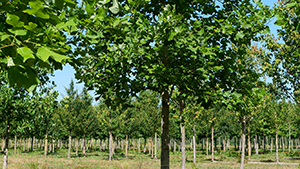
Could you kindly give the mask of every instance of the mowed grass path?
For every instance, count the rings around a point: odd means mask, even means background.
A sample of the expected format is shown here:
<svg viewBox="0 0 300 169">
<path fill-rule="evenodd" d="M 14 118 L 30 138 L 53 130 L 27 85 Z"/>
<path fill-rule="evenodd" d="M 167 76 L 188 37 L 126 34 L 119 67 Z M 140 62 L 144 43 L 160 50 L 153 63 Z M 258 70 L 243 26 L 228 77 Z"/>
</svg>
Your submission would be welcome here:
<svg viewBox="0 0 300 169">
<path fill-rule="evenodd" d="M 35 150 L 32 152 L 24 152 L 18 151 L 16 155 L 13 154 L 13 150 L 10 150 L 9 157 L 9 169 L 65 169 L 84 169 L 89 168 L 100 169 L 104 168 L 113 169 L 131 169 L 135 168 L 140 169 L 151 169 L 160 168 L 160 160 L 151 158 L 151 155 L 142 152 L 130 151 L 127 159 L 126 159 L 123 151 L 117 150 L 112 161 L 108 161 L 108 152 L 92 151 L 87 151 L 87 157 L 82 157 L 79 151 L 79 157 L 75 157 L 75 152 L 72 152 L 72 159 L 67 159 L 67 149 L 59 149 L 54 154 L 50 154 L 45 158 L 43 154 L 43 150 Z M 239 154 L 235 151 L 219 153 L 215 153 L 216 162 L 210 162 L 210 156 L 206 156 L 203 151 L 197 151 L 197 164 L 192 163 L 193 158 L 192 151 L 187 151 L 186 168 L 223 168 L 239 168 Z M 253 164 L 247 163 L 244 168 L 265 169 L 278 168 L 282 169 L 287 168 L 298 168 L 298 164 L 300 163 L 300 159 L 297 153 L 284 153 L 280 152 L 280 162 L 295 164 L 293 165 L 284 164 L 286 165 L 271 164 L 275 161 L 275 153 L 270 153 L 255 155 L 252 156 L 250 162 L 259 162 L 262 164 Z M 170 168 L 179 169 L 181 168 L 181 152 L 175 152 L 177 153 L 170 152 Z M 2 167 L 3 159 L 0 162 L 0 167 Z"/>
</svg>

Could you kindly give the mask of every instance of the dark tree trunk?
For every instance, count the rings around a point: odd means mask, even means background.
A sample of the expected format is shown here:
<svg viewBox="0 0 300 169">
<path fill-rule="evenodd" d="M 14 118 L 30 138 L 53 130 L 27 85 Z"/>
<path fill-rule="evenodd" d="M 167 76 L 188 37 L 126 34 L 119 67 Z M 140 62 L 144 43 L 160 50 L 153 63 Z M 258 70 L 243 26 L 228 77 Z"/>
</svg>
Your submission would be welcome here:
<svg viewBox="0 0 300 169">
<path fill-rule="evenodd" d="M 161 143 L 161 169 L 169 169 L 170 165 L 169 167 L 169 130 L 169 101 L 170 97 L 168 89 L 166 87 L 162 93 L 162 124 L 161 130 L 162 128 Z"/>
</svg>

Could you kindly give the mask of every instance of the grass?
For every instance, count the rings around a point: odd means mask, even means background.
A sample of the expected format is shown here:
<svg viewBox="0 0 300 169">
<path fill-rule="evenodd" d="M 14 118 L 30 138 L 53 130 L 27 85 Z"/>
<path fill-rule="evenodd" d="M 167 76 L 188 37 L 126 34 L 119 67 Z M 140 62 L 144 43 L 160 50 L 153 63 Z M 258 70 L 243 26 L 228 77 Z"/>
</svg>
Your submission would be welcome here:
<svg viewBox="0 0 300 169">
<path fill-rule="evenodd" d="M 120 150 L 116 150 L 113 161 L 108 161 L 108 151 L 87 151 L 87 157 L 83 157 L 82 152 L 79 152 L 79 157 L 75 156 L 75 152 L 73 151 L 70 159 L 67 158 L 67 149 L 57 149 L 55 153 L 51 153 L 45 158 L 43 154 L 43 150 L 35 150 L 31 152 L 22 152 L 19 150 L 15 156 L 12 149 L 9 153 L 9 169 L 22 169 L 20 168 L 28 169 L 68 169 L 90 169 L 94 168 L 101 169 L 130 169 L 134 168 L 139 169 L 147 169 L 160 168 L 160 160 L 152 159 L 148 152 L 144 153 L 131 150 L 128 155 L 128 159 L 125 158 L 125 153 Z M 239 163 L 240 153 L 235 151 L 219 152 L 215 153 L 215 158 L 216 162 L 210 162 L 212 156 L 206 156 L 204 151 L 197 151 L 197 164 L 193 163 L 193 151 L 186 151 L 186 168 L 196 169 L 203 169 L 207 168 L 216 169 L 222 168 L 223 169 L 239 168 Z M 253 153 L 249 162 L 260 162 L 263 164 L 251 164 L 246 160 L 245 168 L 257 168 L 259 169 L 278 168 L 282 169 L 287 168 L 298 168 L 298 165 L 284 165 L 270 164 L 275 161 L 275 153 L 265 152 L 267 153 L 257 155 Z M 291 153 L 285 152 L 280 152 L 280 162 L 289 163 L 300 163 L 300 151 L 295 151 Z M 181 152 L 170 152 L 170 168 L 178 169 L 181 168 Z M 3 160 L 0 160 L 0 166 L 2 166 Z M 157 158 L 161 158 L 159 154 Z"/>
</svg>

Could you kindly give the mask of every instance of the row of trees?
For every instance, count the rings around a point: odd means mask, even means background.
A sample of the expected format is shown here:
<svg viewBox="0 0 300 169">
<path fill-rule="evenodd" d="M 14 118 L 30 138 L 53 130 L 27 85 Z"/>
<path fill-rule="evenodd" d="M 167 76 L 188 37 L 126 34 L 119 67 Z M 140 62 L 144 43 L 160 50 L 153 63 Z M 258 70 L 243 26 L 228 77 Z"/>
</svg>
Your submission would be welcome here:
<svg viewBox="0 0 300 169">
<path fill-rule="evenodd" d="M 234 113 L 242 125 L 242 149 L 241 168 L 243 168 L 245 152 L 245 137 L 247 125 L 262 105 L 267 90 L 274 96 L 273 102 L 290 97 L 297 104 L 299 100 L 299 57 L 298 44 L 299 30 L 298 25 L 299 3 L 295 1 L 281 1 L 272 9 L 257 0 L 253 2 L 249 0 L 235 1 L 224 0 L 216 1 L 193 0 L 186 2 L 175 0 L 140 1 L 122 0 L 97 1 L 84 0 L 79 4 L 71 0 L 43 0 L 37 1 L 23 0 L 5 1 L 0 2 L 0 18 L 1 22 L 0 33 L 1 39 L 0 43 L 1 71 L 7 74 L 10 89 L 5 82 L 3 91 L 11 93 L 11 103 L 4 100 L 5 104 L 13 106 L 2 109 L 8 138 L 12 120 L 20 121 L 24 120 L 26 116 L 18 116 L 18 108 L 28 100 L 40 100 L 33 103 L 26 111 L 33 112 L 44 112 L 36 122 L 44 126 L 44 133 L 48 132 L 52 126 L 48 123 L 59 105 L 55 99 L 56 92 L 47 91 L 27 97 L 26 91 L 22 92 L 22 87 L 28 91 L 34 91 L 37 84 L 48 80 L 44 72 L 52 72 L 56 69 L 61 69 L 66 62 L 70 63 L 76 69 L 76 78 L 84 82 L 88 89 L 93 89 L 102 101 L 106 108 L 102 112 L 106 112 L 110 117 L 102 122 L 110 124 L 121 115 L 120 110 L 125 110 L 130 114 L 131 101 L 147 89 L 161 96 L 160 117 L 155 120 L 161 119 L 161 168 L 169 168 L 170 116 L 172 101 L 179 114 L 182 143 L 185 143 L 186 111 L 197 112 L 189 102 L 207 110 L 219 106 L 224 107 Z M 79 106 L 72 105 L 70 100 L 66 99 L 64 105 L 65 116 L 72 112 L 76 119 L 76 111 L 86 109 L 90 101 L 87 95 L 83 94 Z M 276 25 L 280 25 L 279 38 L 283 43 L 278 43 L 277 39 L 268 34 L 268 24 L 271 18 L 276 16 Z M 266 88 L 261 79 L 267 76 L 271 77 L 273 81 L 273 86 Z M 213 112 L 210 121 L 212 134 L 217 123 Z M 254 46 L 252 42 L 261 42 L 267 50 L 263 50 Z M 76 127 L 68 127 L 66 129 L 70 139 Z M 276 125 L 279 118 L 278 112 L 273 109 Z M 4 168 L 6 168 L 7 149 L 4 155 Z M 114 125 L 110 126 L 107 131 L 112 135 Z M 202 114 L 192 113 L 192 117 L 202 116 Z M 89 116 L 90 111 L 85 111 L 84 117 Z M 62 122 L 66 123 L 68 119 L 60 117 Z M 24 101 L 17 102 L 15 98 L 22 98 Z M 81 132 L 89 132 L 87 128 Z M 90 125 L 83 124 L 83 128 Z"/>
<path fill-rule="evenodd" d="M 85 88 L 80 94 L 74 87 L 74 82 L 72 81 L 66 90 L 66 94 L 60 102 L 55 101 L 59 95 L 50 88 L 44 90 L 46 94 L 33 96 L 27 95 L 21 91 L 13 90 L 4 85 L 1 88 L 2 97 L 1 103 L 1 110 L 8 109 L 17 110 L 17 113 L 9 113 L 12 115 L 17 115 L 21 118 L 12 117 L 12 119 L 2 120 L 1 135 L 2 140 L 5 140 L 5 148 L 8 148 L 9 139 L 13 140 L 16 144 L 18 139 L 24 140 L 30 137 L 31 143 L 31 151 L 33 149 L 34 141 L 38 139 L 44 149 L 45 157 L 50 150 L 48 150 L 48 143 L 52 146 L 52 151 L 54 151 L 53 143 L 68 142 L 68 158 L 71 158 L 71 147 L 76 148 L 76 155 L 78 156 L 79 139 L 82 143 L 82 155 L 86 156 L 86 141 L 100 140 L 100 150 L 104 150 L 103 145 L 106 139 L 108 140 L 109 154 L 109 160 L 112 160 L 116 142 L 121 142 L 125 141 L 125 157 L 130 146 L 129 139 L 139 139 L 139 151 L 141 146 L 140 138 L 144 139 L 144 152 L 148 139 L 156 150 L 152 150 L 152 154 L 157 158 L 157 152 L 161 152 L 158 147 L 157 139 L 161 137 L 161 119 L 159 118 L 160 110 L 159 94 L 147 90 L 138 94 L 138 97 L 131 98 L 127 104 L 115 105 L 115 108 L 109 107 L 105 104 L 103 99 L 96 105 L 92 105 L 92 99 Z M 194 146 L 190 148 L 196 152 L 196 144 L 201 143 L 202 147 L 206 149 L 206 155 L 210 152 L 212 161 L 214 161 L 214 149 L 226 151 L 229 148 L 230 140 L 235 140 L 234 146 L 241 150 L 241 126 L 243 122 L 238 114 L 228 109 L 226 105 L 219 105 L 211 106 L 205 109 L 198 103 L 195 98 L 188 98 L 185 103 L 180 106 L 180 102 L 176 101 L 177 97 L 173 97 L 170 106 L 171 110 L 170 125 L 170 136 L 171 140 L 168 145 L 174 148 L 174 152 L 180 146 L 179 150 L 182 152 L 183 166 L 185 165 L 185 143 L 188 142 Z M 274 96 L 267 92 L 261 99 L 258 106 L 253 112 L 247 122 L 248 147 L 253 147 L 258 154 L 259 138 L 265 139 L 270 137 L 270 147 L 276 146 L 275 151 L 278 154 L 278 138 L 288 138 L 288 150 L 291 151 L 292 140 L 299 138 L 300 134 L 298 127 L 300 116 L 297 105 L 284 101 L 278 102 L 274 101 Z M 248 157 L 250 160 L 252 150 L 248 148 Z M 222 144 L 222 149 L 217 149 L 217 144 Z M 196 153 L 194 153 L 194 161 L 196 164 Z M 276 159 L 279 163 L 279 159 L 277 154 Z M 262 147 L 266 152 L 266 146 Z M 3 114 L 1 117 L 8 117 Z M 281 144 L 286 143 L 281 140 Z M 75 146 L 71 146 L 75 141 Z"/>
</svg>

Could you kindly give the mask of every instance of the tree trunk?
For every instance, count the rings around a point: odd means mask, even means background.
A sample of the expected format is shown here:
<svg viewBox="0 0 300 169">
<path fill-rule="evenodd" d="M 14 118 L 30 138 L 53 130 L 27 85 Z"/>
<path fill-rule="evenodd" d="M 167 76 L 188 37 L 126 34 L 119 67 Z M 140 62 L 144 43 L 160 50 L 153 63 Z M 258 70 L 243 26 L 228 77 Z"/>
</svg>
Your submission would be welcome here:
<svg viewBox="0 0 300 169">
<path fill-rule="evenodd" d="M 154 158 L 154 146 L 153 141 L 154 143 L 153 139 L 154 140 L 152 136 L 151 141 L 151 158 Z"/>
<path fill-rule="evenodd" d="M 290 152 L 291 148 L 291 134 L 290 129 L 291 131 L 290 122 L 289 125 L 289 133 L 288 144 L 288 148 L 290 150 L 288 150 L 290 154 L 291 150 Z"/>
<path fill-rule="evenodd" d="M 250 126 L 248 126 L 248 160 L 250 160 L 251 156 L 251 143 L 250 130 Z"/>
<path fill-rule="evenodd" d="M 55 153 L 55 148 L 54 139 L 52 137 L 51 141 L 52 139 L 52 153 Z"/>
<path fill-rule="evenodd" d="M 182 147 L 182 169 L 185 169 L 185 159 L 186 161 L 185 156 L 185 124 L 183 115 L 184 103 L 185 102 L 181 101 L 180 106 L 180 123 L 181 133 L 182 141 L 181 139 Z"/>
<path fill-rule="evenodd" d="M 227 140 L 227 150 L 230 150 L 230 137 L 228 137 Z"/>
<path fill-rule="evenodd" d="M 35 136 L 33 136 L 31 142 L 31 151 L 33 151 L 35 143 Z"/>
<path fill-rule="evenodd" d="M 10 127 L 10 122 L 8 119 L 6 129 L 6 134 L 5 147 L 4 156 L 3 165 L 3 169 L 7 169 L 8 163 L 8 145 L 9 141 Z"/>
<path fill-rule="evenodd" d="M 209 154 L 208 149 L 209 151 L 209 148 L 208 137 L 206 137 L 206 156 L 210 155 Z"/>
<path fill-rule="evenodd" d="M 214 162 L 214 123 L 212 123 L 211 130 L 212 134 L 211 135 L 211 162 Z"/>
<path fill-rule="evenodd" d="M 161 143 L 161 169 L 169 169 L 169 145 L 168 145 L 170 141 L 169 140 L 169 101 L 170 97 L 169 93 L 168 88 L 165 88 L 162 93 L 162 121 L 161 126 L 162 124 L 161 130 L 162 128 Z"/>
<path fill-rule="evenodd" d="M 16 156 L 17 146 L 17 136 L 15 134 L 14 145 L 14 153 Z"/>
<path fill-rule="evenodd" d="M 138 140 L 138 151 L 140 154 L 140 137 Z"/>
<path fill-rule="evenodd" d="M 155 151 L 154 156 L 155 154 L 154 159 L 157 159 L 157 131 L 155 131 Z"/>
<path fill-rule="evenodd" d="M 143 152 L 146 153 L 146 144 L 147 140 L 148 139 L 144 138 L 144 148 Z"/>
<path fill-rule="evenodd" d="M 76 156 L 78 156 L 79 142 L 78 138 L 76 138 Z M 101 141 L 100 142 L 101 144 Z"/>
<path fill-rule="evenodd" d="M 195 129 L 195 123 L 193 126 L 193 161 L 195 165 L 196 163 L 196 145 L 195 132 L 196 132 Z"/>
<path fill-rule="evenodd" d="M 273 146 L 273 137 L 271 137 L 270 140 L 270 151 L 272 154 Z"/>
<path fill-rule="evenodd" d="M 258 149 L 258 137 L 256 133 L 255 138 L 255 149 L 257 156 L 259 154 Z"/>
<path fill-rule="evenodd" d="M 45 137 L 45 141 L 44 150 L 44 156 L 47 157 L 47 153 L 48 149 L 47 151 L 48 145 L 48 136 L 46 133 Z"/>
<path fill-rule="evenodd" d="M 125 148 L 125 157 L 128 158 L 128 134 L 126 134 Z"/>
<path fill-rule="evenodd" d="M 278 149 L 278 137 L 277 124 L 276 126 L 276 130 L 275 143 L 275 147 L 276 151 L 275 149 L 276 153 L 276 162 L 279 163 Z"/>
<path fill-rule="evenodd" d="M 82 153 L 83 151 L 83 157 L 86 157 L 86 135 L 84 134 L 83 140 L 83 144 L 82 149 L 83 147 Z"/>
<path fill-rule="evenodd" d="M 226 150 L 226 144 L 225 146 L 226 142 L 225 144 L 226 137 L 224 136 L 222 140 L 222 146 L 224 153 Z"/>
<path fill-rule="evenodd" d="M 176 153 L 176 140 L 174 138 L 174 153 Z"/>
<path fill-rule="evenodd" d="M 110 128 L 109 130 L 109 161 L 113 160 L 112 159 L 112 132 Z"/>
<path fill-rule="evenodd" d="M 71 131 L 69 131 L 69 140 L 68 153 L 68 158 L 72 158 L 70 156 L 71 152 L 72 142 Z"/>
<path fill-rule="evenodd" d="M 245 151 L 245 134 L 246 130 L 245 132 L 246 128 L 245 130 L 246 126 L 246 118 L 247 117 L 243 116 L 242 126 L 242 130 L 241 143 L 242 148 L 241 161 L 240 169 L 243 169 L 244 167 Z"/>
<path fill-rule="evenodd" d="M 286 151 L 285 150 L 284 138 L 282 136 L 281 138 L 282 142 L 281 140 L 282 144 L 282 152 Z"/>
</svg>

